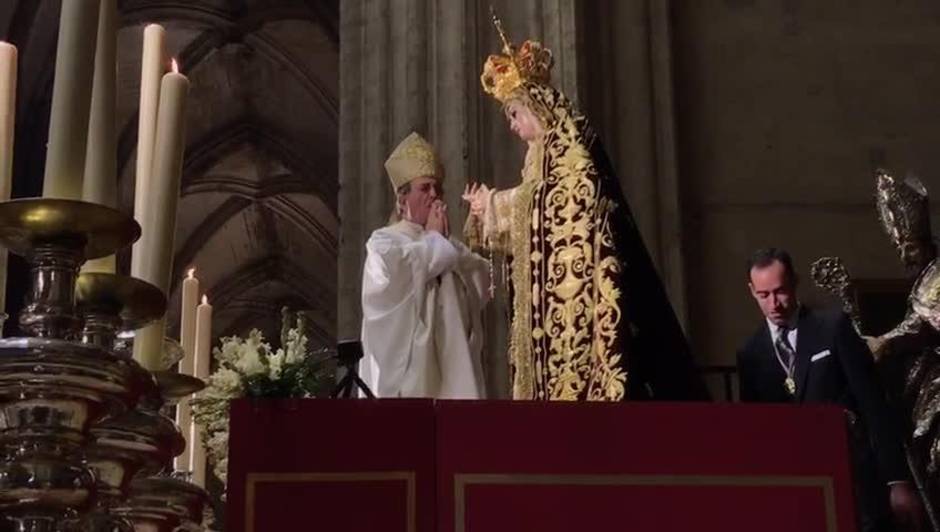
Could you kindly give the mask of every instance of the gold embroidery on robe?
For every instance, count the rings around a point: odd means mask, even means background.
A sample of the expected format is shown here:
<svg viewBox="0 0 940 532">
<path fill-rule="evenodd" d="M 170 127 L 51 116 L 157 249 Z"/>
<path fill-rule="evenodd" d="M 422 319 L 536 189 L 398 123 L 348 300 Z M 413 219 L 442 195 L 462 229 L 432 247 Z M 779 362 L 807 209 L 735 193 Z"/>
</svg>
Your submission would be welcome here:
<svg viewBox="0 0 940 532">
<path fill-rule="evenodd" d="M 494 193 L 482 224 L 486 243 L 510 254 L 513 295 L 509 358 L 512 369 L 513 399 L 619 401 L 625 397 L 627 377 L 624 361 L 624 331 L 618 280 L 624 266 L 619 260 L 609 219 L 612 207 L 599 188 L 598 174 L 588 149 L 594 136 L 585 126 L 583 116 L 570 114 L 570 104 L 551 89 L 533 85 L 528 87 L 528 104 L 548 124 L 553 124 L 540 143 L 531 144 L 522 174 L 523 182 L 515 188 Z"/>
</svg>

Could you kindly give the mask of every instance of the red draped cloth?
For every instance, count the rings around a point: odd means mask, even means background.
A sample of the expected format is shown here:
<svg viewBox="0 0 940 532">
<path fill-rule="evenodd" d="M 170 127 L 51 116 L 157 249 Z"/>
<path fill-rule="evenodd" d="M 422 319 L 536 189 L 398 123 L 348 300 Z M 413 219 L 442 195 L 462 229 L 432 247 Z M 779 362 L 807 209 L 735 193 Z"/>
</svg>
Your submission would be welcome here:
<svg viewBox="0 0 940 532">
<path fill-rule="evenodd" d="M 244 400 L 233 403 L 226 529 L 235 532 L 289 530 L 448 532 L 557 531 L 613 529 L 643 531 L 853 531 L 855 526 L 844 416 L 838 408 L 823 406 L 618 403 L 614 404 L 383 400 L 308 400 L 254 403 Z"/>
</svg>

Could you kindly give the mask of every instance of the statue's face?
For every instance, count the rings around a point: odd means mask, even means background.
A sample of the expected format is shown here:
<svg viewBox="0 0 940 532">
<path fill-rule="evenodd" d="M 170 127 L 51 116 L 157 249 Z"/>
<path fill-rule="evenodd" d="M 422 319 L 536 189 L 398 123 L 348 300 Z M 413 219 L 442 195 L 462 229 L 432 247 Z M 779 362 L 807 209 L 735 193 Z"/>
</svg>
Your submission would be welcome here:
<svg viewBox="0 0 940 532">
<path fill-rule="evenodd" d="M 914 273 L 918 273 L 926 267 L 933 258 L 932 255 L 931 246 L 925 244 L 921 242 L 911 241 L 903 241 L 898 247 L 898 251 L 900 259 L 906 268 Z"/>
<path fill-rule="evenodd" d="M 513 100 L 507 104 L 505 111 L 511 130 L 524 141 L 529 142 L 536 140 L 541 136 L 543 129 L 540 122 L 533 112 L 519 100 Z"/>
</svg>

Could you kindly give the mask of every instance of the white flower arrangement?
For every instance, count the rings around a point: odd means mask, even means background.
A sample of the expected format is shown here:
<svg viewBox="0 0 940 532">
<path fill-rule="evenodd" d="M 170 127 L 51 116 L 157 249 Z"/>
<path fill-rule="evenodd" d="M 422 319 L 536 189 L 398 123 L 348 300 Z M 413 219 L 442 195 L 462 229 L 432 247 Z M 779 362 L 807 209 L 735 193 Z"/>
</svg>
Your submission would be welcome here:
<svg viewBox="0 0 940 532">
<path fill-rule="evenodd" d="M 209 376 L 206 388 L 192 400 L 194 421 L 203 426 L 203 443 L 213 464 L 213 471 L 224 484 L 226 479 L 229 431 L 229 404 L 232 399 L 243 397 L 313 397 L 332 381 L 332 376 L 323 363 L 326 358 L 314 356 L 328 352 L 322 349 L 314 353 L 307 352 L 308 340 L 304 332 L 304 319 L 299 314 L 295 321 L 286 309 L 283 311 L 282 346 L 274 351 L 258 329 L 251 330 L 247 338 L 233 336 L 220 339 L 221 347 L 214 348 L 213 355 L 217 365 L 216 371 Z"/>
</svg>

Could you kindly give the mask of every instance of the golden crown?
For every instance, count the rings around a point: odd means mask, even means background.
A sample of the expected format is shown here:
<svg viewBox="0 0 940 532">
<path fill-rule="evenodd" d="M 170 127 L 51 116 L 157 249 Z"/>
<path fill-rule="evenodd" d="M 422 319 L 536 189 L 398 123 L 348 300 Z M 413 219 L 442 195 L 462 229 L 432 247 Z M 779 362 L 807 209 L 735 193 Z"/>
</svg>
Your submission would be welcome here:
<svg viewBox="0 0 940 532">
<path fill-rule="evenodd" d="M 502 49 L 503 53 L 490 55 L 485 62 L 481 79 L 481 83 L 485 91 L 501 102 L 506 102 L 521 85 L 525 81 L 543 84 L 548 83 L 553 62 L 552 52 L 537 41 L 527 40 L 516 50 L 508 38 L 494 10 L 491 6 L 491 15 L 495 26 L 503 45 Z"/>
</svg>

